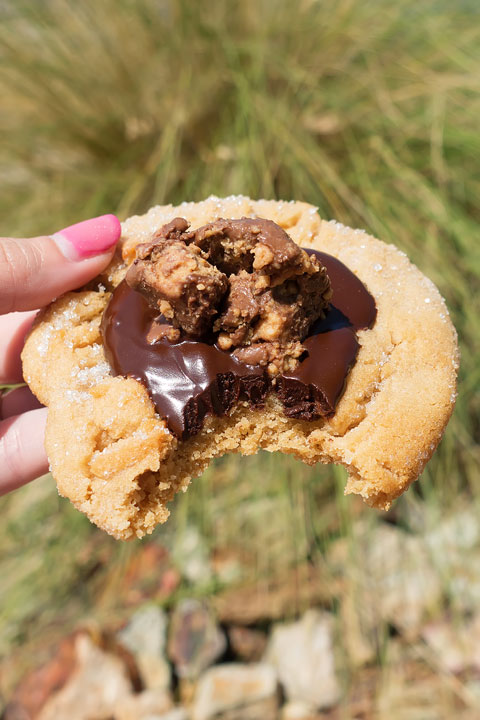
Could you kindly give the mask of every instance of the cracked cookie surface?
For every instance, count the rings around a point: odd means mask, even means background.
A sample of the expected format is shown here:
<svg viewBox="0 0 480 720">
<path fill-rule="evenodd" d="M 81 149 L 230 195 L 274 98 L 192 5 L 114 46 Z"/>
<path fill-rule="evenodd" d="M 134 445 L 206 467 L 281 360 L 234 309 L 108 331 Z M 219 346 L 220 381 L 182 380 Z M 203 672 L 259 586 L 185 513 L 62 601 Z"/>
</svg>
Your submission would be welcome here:
<svg viewBox="0 0 480 720">
<path fill-rule="evenodd" d="M 443 301 L 434 285 L 399 251 L 362 232 L 320 219 L 314 207 L 298 202 L 253 201 L 245 197 L 211 198 L 202 202 L 152 208 L 146 215 L 132 217 L 123 224 L 121 247 L 110 267 L 88 289 L 63 296 L 41 312 L 25 345 L 23 357 L 25 379 L 39 399 L 49 407 L 45 446 L 60 493 L 66 496 L 95 523 L 119 539 L 142 536 L 168 517 L 167 503 L 209 464 L 211 459 L 232 451 L 251 455 L 261 448 L 293 454 L 308 464 L 331 462 L 343 464 L 349 472 L 346 491 L 360 494 L 371 506 L 386 507 L 415 480 L 436 448 L 455 403 L 458 359 L 455 333 Z M 222 218 L 268 218 L 284 228 L 299 246 L 321 250 L 340 259 L 361 279 L 377 303 L 377 318 L 373 329 L 358 332 L 360 352 L 347 380 L 346 388 L 333 417 L 309 422 L 285 417 L 279 400 L 271 395 L 263 409 L 255 410 L 239 403 L 227 417 L 208 417 L 200 434 L 179 442 L 159 418 L 144 387 L 132 378 L 112 377 L 104 355 L 100 332 L 101 317 L 113 289 L 122 281 L 140 243 L 147 243 L 154 232 L 180 215 L 195 229 Z"/>
</svg>

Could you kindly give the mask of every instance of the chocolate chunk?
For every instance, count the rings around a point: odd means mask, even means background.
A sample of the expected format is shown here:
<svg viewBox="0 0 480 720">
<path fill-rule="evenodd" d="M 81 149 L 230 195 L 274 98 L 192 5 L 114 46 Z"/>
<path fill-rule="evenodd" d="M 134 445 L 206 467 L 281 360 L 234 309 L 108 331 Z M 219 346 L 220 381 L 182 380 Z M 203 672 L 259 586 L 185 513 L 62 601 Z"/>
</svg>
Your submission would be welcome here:
<svg viewBox="0 0 480 720">
<path fill-rule="evenodd" d="M 214 330 L 220 332 L 219 341 L 221 349 L 230 349 L 250 341 L 252 332 L 252 323 L 259 318 L 261 311 L 261 305 L 259 299 L 259 293 L 256 287 L 256 276 L 242 270 L 236 275 L 231 275 L 229 279 L 229 291 L 225 303 L 223 312 L 214 324 Z"/>
<path fill-rule="evenodd" d="M 234 350 L 232 354 L 236 359 L 243 363 L 250 365 L 259 365 L 267 368 L 269 375 L 273 377 L 283 372 L 292 371 L 297 367 L 300 358 L 305 352 L 305 347 L 298 341 L 284 342 L 286 343 L 274 342 L 255 342 L 244 347 L 239 347 Z"/>
<path fill-rule="evenodd" d="M 184 240 L 188 224 L 185 220 L 178 218 L 162 228 L 150 243 L 142 244 L 137 247 L 135 261 L 126 274 L 126 281 L 133 289 L 142 293 L 151 306 L 161 311 L 166 318 L 177 328 L 181 328 L 192 337 L 199 337 L 208 332 L 211 326 L 219 304 L 227 289 L 227 279 L 225 275 L 201 257 L 200 250 L 193 245 L 187 246 Z"/>
<path fill-rule="evenodd" d="M 294 367 L 304 350 L 299 342 L 305 338 L 310 328 L 326 309 L 331 293 L 329 277 L 317 257 L 310 255 L 294 243 L 283 229 L 270 220 L 244 218 L 240 220 L 219 220 L 197 230 L 191 242 L 201 248 L 203 255 L 225 272 L 229 272 L 229 290 L 224 302 L 223 311 L 214 323 L 214 331 L 219 332 L 218 343 L 223 350 L 232 350 L 235 356 L 245 362 L 251 362 L 254 358 L 273 375 Z M 259 347 L 262 343 L 269 347 Z"/>
<path fill-rule="evenodd" d="M 165 322 L 154 320 L 151 325 L 146 337 L 147 340 L 151 345 L 158 341 L 165 338 L 171 343 L 175 343 L 179 341 L 181 336 L 180 330 Z"/>
<path fill-rule="evenodd" d="M 311 326 L 324 312 L 331 294 L 330 282 L 324 268 L 314 256 L 308 263 L 312 271 L 311 275 L 306 273 L 291 277 L 275 287 L 265 286 L 258 275 L 241 270 L 238 275 L 229 277 L 230 289 L 225 301 L 225 309 L 215 322 L 214 329 L 219 332 L 219 346 L 224 350 L 233 349 L 235 356 L 245 362 L 250 362 L 244 358 L 258 358 L 258 363 L 269 367 L 269 372 L 274 375 L 287 369 L 292 369 L 304 350 L 300 342 L 306 337 Z M 253 342 L 255 350 L 250 351 Z M 266 345 L 261 349 L 260 344 Z"/>
</svg>

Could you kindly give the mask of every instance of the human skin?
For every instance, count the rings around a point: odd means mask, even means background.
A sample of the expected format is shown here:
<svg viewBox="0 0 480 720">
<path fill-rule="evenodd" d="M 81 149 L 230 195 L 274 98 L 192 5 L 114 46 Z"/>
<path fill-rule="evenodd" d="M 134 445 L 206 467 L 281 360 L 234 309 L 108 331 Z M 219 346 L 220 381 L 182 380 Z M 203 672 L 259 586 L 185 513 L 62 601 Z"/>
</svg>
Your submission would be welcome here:
<svg viewBox="0 0 480 720">
<path fill-rule="evenodd" d="M 109 264 L 121 232 L 120 221 L 113 215 L 105 215 L 75 224 L 49 236 L 42 236 L 26 239 L 0 238 L 0 385 L 14 385 L 23 382 L 20 354 L 27 334 L 39 309 L 60 295 L 83 285 L 101 272 Z M 46 411 L 27 387 L 19 387 L 0 396 L 0 496 L 48 472 L 48 462 L 44 447 Z"/>
</svg>

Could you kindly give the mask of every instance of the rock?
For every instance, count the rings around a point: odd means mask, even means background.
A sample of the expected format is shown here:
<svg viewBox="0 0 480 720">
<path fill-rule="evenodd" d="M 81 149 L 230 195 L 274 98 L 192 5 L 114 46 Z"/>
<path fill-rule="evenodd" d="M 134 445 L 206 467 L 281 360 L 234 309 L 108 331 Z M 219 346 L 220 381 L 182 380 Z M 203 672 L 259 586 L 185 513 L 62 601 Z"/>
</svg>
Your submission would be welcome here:
<svg viewBox="0 0 480 720">
<path fill-rule="evenodd" d="M 436 662 L 450 673 L 458 674 L 470 667 L 480 672 L 480 615 L 467 622 L 463 621 L 461 625 L 443 620 L 429 623 L 422 629 L 421 636 L 432 652 Z"/>
<path fill-rule="evenodd" d="M 166 643 L 167 616 L 158 606 L 150 605 L 141 608 L 135 612 L 127 626 L 118 633 L 118 641 L 131 652 L 135 659 L 143 683 L 146 688 L 164 690 L 170 687 L 171 677 L 170 667 L 165 657 Z"/>
<path fill-rule="evenodd" d="M 14 693 L 10 703 L 6 707 L 2 720 L 14 720 L 22 717 L 27 718 L 36 717 L 51 696 L 64 686 L 75 669 L 76 661 L 76 640 L 77 634 L 73 634 L 66 637 L 60 642 L 53 655 L 45 664 L 29 673 L 23 678 Z"/>
<path fill-rule="evenodd" d="M 465 508 L 443 519 L 438 520 L 432 528 L 425 531 L 424 539 L 429 551 L 433 564 L 442 577 L 451 605 L 460 611 L 476 611 L 480 603 L 480 524 L 478 514 L 474 508 Z"/>
<path fill-rule="evenodd" d="M 136 608 L 151 598 L 167 599 L 180 582 L 179 572 L 173 566 L 173 561 L 167 549 L 157 542 L 146 542 L 138 546 L 127 563 L 121 585 L 115 590 L 119 594 L 118 603 L 119 607 L 127 607 Z"/>
<path fill-rule="evenodd" d="M 230 646 L 234 654 L 241 660 L 251 662 L 256 662 L 260 660 L 265 652 L 267 641 L 266 633 L 256 629 L 240 626 L 233 626 L 228 629 L 228 635 Z"/>
<path fill-rule="evenodd" d="M 480 614 L 478 613 L 467 626 L 467 630 L 472 644 L 471 665 L 477 672 L 480 672 Z"/>
<path fill-rule="evenodd" d="M 272 666 L 264 663 L 258 664 L 242 664 L 232 663 L 217 666 L 206 671 L 199 680 L 194 697 L 192 716 L 193 720 L 243 720 L 276 720 L 278 709 L 277 679 L 275 671 Z"/>
<path fill-rule="evenodd" d="M 478 513 L 471 509 L 466 508 L 438 521 L 433 528 L 426 531 L 424 537 L 437 567 L 450 571 L 452 566 L 458 562 L 459 556 L 464 557 L 464 553 L 479 545 L 480 537 L 480 530 Z"/>
<path fill-rule="evenodd" d="M 309 703 L 299 700 L 287 702 L 282 708 L 281 713 L 281 720 L 315 720 L 318 716 L 314 707 Z"/>
<path fill-rule="evenodd" d="M 340 623 L 342 644 L 348 664 L 352 669 L 364 666 L 374 660 L 376 656 L 376 641 L 375 634 L 378 630 L 378 627 L 373 627 L 363 622 L 363 614 L 353 593 L 346 591 L 340 596 L 339 617 Z"/>
<path fill-rule="evenodd" d="M 189 720 L 190 716 L 186 709 L 180 706 L 177 706 L 161 716 L 148 718 L 148 720 Z"/>
<path fill-rule="evenodd" d="M 180 678 L 195 679 L 204 670 L 212 664 L 223 654 L 226 648 L 226 640 L 224 634 L 218 625 L 212 612 L 207 604 L 195 599 L 184 599 L 174 610 L 171 619 L 168 646 L 168 653 L 175 666 L 176 671 Z"/>
<path fill-rule="evenodd" d="M 478 548 L 475 553 L 472 551 L 460 554 L 457 563 L 451 566 L 451 571 L 442 573 L 450 606 L 458 613 L 464 613 L 475 612 L 480 605 L 480 552 Z"/>
<path fill-rule="evenodd" d="M 329 562 L 343 578 L 346 586 L 343 592 L 349 592 L 353 596 L 359 615 L 359 624 L 368 633 L 374 634 L 379 629 L 379 621 L 388 622 L 404 633 L 414 636 L 420 631 L 426 613 L 439 604 L 442 594 L 441 578 L 433 566 L 427 546 L 422 538 L 411 535 L 396 527 L 381 522 L 372 529 L 359 522 L 352 530 L 352 538 L 348 544 L 344 539 L 335 543 L 329 555 Z M 343 571 L 348 566 L 348 577 Z"/>
<path fill-rule="evenodd" d="M 1 720 L 32 720 L 35 716 L 30 714 L 25 708 L 25 706 L 17 702 L 14 701 L 10 702 L 4 707 L 0 704 Z"/>
<path fill-rule="evenodd" d="M 359 710 L 357 718 L 388 720 L 451 720 L 477 720 L 479 708 L 475 705 L 476 713 L 456 711 L 460 704 L 459 695 L 466 696 L 463 683 L 452 683 L 446 675 L 428 666 L 413 644 L 407 643 L 399 637 L 391 637 L 386 645 L 386 651 L 380 673 L 370 677 L 370 690 L 365 698 L 355 703 Z M 470 704 L 471 697 L 466 701 Z"/>
<path fill-rule="evenodd" d="M 212 568 L 216 579 L 223 585 L 227 585 L 240 581 L 245 570 L 239 553 L 235 549 L 215 548 L 212 552 L 211 560 Z"/>
<path fill-rule="evenodd" d="M 333 620 L 331 614 L 308 610 L 300 621 L 288 624 L 280 624 L 275 626 L 269 641 L 265 655 L 265 660 L 276 668 L 279 679 L 289 700 L 299 700 L 310 703 L 316 708 L 327 708 L 335 704 L 340 696 L 340 688 L 336 676 L 333 651 Z"/>
<path fill-rule="evenodd" d="M 334 580 L 321 569 L 305 563 L 267 578 L 258 578 L 254 582 L 244 583 L 240 586 L 229 588 L 215 596 L 212 601 L 220 621 L 226 624 L 249 625 L 277 620 L 322 602 L 330 602 L 337 593 L 340 582 Z"/>
<path fill-rule="evenodd" d="M 150 605 L 138 609 L 133 615 L 128 625 L 118 633 L 118 637 L 121 643 L 126 647 L 134 654 L 144 654 L 154 656 L 164 656 L 166 644 L 167 616 L 158 606 Z"/>
<path fill-rule="evenodd" d="M 75 643 L 76 667 L 63 688 L 49 699 L 38 716 L 38 720 L 58 720 L 63 717 L 72 720 L 94 720 L 113 717 L 114 708 L 131 695 L 132 687 L 125 668 L 119 659 L 104 652 L 94 645 L 87 635 L 78 635 Z"/>
<path fill-rule="evenodd" d="M 173 558 L 184 578 L 193 584 L 198 585 L 208 584 L 212 579 L 213 574 L 209 556 L 205 543 L 197 528 L 190 524 L 181 535 L 176 539 L 173 551 Z"/>
<path fill-rule="evenodd" d="M 463 686 L 468 694 L 476 701 L 476 707 L 480 702 L 480 681 L 475 678 L 470 678 L 465 681 Z M 477 720 L 477 715 L 473 716 L 473 720 Z"/>
<path fill-rule="evenodd" d="M 434 653 L 436 661 L 440 663 L 443 668 L 453 673 L 458 673 L 465 669 L 468 662 L 466 659 L 467 649 L 454 630 L 448 623 L 441 621 L 430 623 L 422 629 L 421 636 L 428 646 Z"/>
<path fill-rule="evenodd" d="M 170 694 L 164 690 L 147 690 L 138 694 L 122 699 L 117 706 L 114 714 L 115 720 L 157 720 L 164 719 L 172 709 L 173 705 Z"/>
</svg>

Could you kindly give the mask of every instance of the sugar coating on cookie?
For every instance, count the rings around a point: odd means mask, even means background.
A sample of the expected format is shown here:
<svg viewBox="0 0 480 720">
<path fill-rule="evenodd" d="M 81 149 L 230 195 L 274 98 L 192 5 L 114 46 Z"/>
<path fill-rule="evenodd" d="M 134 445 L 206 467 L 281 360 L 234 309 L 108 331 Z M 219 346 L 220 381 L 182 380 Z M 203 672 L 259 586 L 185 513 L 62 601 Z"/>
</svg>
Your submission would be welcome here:
<svg viewBox="0 0 480 720">
<path fill-rule="evenodd" d="M 178 491 L 187 487 L 191 479 L 200 475 L 212 459 L 231 451 L 251 455 L 261 449 L 291 453 L 308 464 L 336 462 L 345 466 L 349 474 L 345 492 L 360 494 L 369 505 L 385 508 L 417 478 L 440 440 L 455 403 L 458 360 L 456 336 L 444 302 L 435 287 L 395 246 L 385 244 L 361 231 L 320 219 L 315 207 L 299 202 L 254 201 L 242 196 L 221 199 L 213 197 L 198 203 L 154 207 L 143 216 L 134 216 L 123 223 L 121 246 L 109 268 L 84 291 L 66 294 L 41 312 L 26 343 L 23 354 L 24 376 L 36 396 L 49 407 L 45 444 L 59 492 L 104 530 L 121 539 L 143 536 L 168 517 L 167 504 Z M 360 349 L 333 417 L 307 421 L 286 417 L 279 398 L 271 394 L 261 410 L 239 402 L 226 417 L 207 416 L 199 434 L 181 441 L 168 428 L 164 418 L 159 417 L 144 386 L 132 378 L 113 377 L 105 357 L 100 328 L 103 314 L 113 290 L 123 279 L 136 254 L 137 244 L 148 243 L 160 228 L 180 216 L 195 230 L 223 218 L 266 218 L 278 224 L 301 247 L 319 250 L 339 258 L 364 284 L 377 302 L 377 317 L 373 328 L 358 332 Z"/>
</svg>

